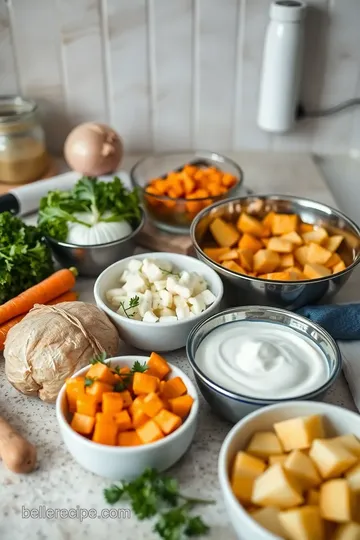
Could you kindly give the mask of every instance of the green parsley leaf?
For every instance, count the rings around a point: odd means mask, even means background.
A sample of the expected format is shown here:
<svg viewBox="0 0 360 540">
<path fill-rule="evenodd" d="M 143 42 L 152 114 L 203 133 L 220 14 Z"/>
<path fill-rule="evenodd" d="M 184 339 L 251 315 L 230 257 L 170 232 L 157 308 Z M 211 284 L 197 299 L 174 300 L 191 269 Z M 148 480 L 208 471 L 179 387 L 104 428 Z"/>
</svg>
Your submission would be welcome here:
<svg viewBox="0 0 360 540">
<path fill-rule="evenodd" d="M 133 365 L 131 371 L 132 374 L 136 372 L 144 373 L 145 372 L 149 369 L 147 364 L 146 362 L 142 363 L 136 360 Z"/>
<path fill-rule="evenodd" d="M 100 363 L 106 365 L 110 365 L 106 361 L 107 353 L 104 351 L 99 354 L 100 355 L 95 356 L 90 360 L 90 364 L 95 365 L 93 364 Z"/>
<path fill-rule="evenodd" d="M 110 488 L 105 488 L 103 492 L 106 502 L 112 505 L 119 501 L 123 496 L 124 494 L 124 490 L 122 486 L 121 485 L 119 486 L 114 484 L 109 487 Z"/>
<path fill-rule="evenodd" d="M 96 378 L 89 377 L 85 377 L 84 384 L 85 387 L 90 387 L 95 382 Z"/>
</svg>

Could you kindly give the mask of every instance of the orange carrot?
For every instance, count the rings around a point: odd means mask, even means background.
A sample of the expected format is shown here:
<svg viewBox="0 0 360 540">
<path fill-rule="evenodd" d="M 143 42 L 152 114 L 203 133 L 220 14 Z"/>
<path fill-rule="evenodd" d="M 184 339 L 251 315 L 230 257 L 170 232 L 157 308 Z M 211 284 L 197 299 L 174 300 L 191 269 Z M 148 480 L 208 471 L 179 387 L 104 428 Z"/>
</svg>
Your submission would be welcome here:
<svg viewBox="0 0 360 540">
<path fill-rule="evenodd" d="M 56 272 L 41 282 L 25 291 L 19 295 L 0 306 L 0 324 L 29 311 L 36 303 L 41 304 L 45 304 L 51 301 L 60 295 L 68 291 L 75 285 L 75 277 L 77 273 L 75 269 L 63 269 Z"/>
<path fill-rule="evenodd" d="M 0 326 L 0 352 L 4 349 L 5 340 L 10 329 L 23 319 L 28 313 L 24 313 L 11 319 Z M 62 302 L 75 301 L 78 299 L 78 293 L 71 291 L 63 294 L 59 296 L 50 302 L 48 302 L 48 305 L 54 305 Z"/>
</svg>

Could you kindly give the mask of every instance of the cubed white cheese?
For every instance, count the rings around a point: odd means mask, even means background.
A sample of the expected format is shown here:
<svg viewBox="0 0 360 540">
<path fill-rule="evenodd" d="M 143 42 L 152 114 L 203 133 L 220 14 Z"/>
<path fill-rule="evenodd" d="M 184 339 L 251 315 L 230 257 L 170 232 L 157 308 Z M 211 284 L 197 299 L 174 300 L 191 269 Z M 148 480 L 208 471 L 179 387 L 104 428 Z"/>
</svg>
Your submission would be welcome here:
<svg viewBox="0 0 360 540">
<path fill-rule="evenodd" d="M 190 287 L 193 281 L 192 276 L 189 272 L 185 271 L 182 271 L 180 274 L 180 278 L 179 283 L 187 287 Z"/>
<path fill-rule="evenodd" d="M 152 306 L 152 295 L 151 291 L 147 290 L 146 290 L 144 294 L 142 296 L 139 301 L 139 312 L 142 317 L 144 316 L 147 311 L 151 310 Z"/>
<path fill-rule="evenodd" d="M 160 317 L 169 316 L 175 316 L 176 318 L 176 312 L 173 310 L 166 307 L 163 307 L 159 312 Z"/>
<path fill-rule="evenodd" d="M 161 323 L 174 322 L 178 320 L 176 316 L 160 316 L 159 321 Z"/>
<path fill-rule="evenodd" d="M 195 296 L 202 292 L 202 291 L 206 290 L 208 286 L 206 281 L 203 277 L 196 274 L 196 278 L 193 283 L 193 295 Z"/>
<path fill-rule="evenodd" d="M 174 295 L 173 298 L 173 300 L 175 307 L 188 307 L 187 300 L 182 297 L 178 295 Z"/>
<path fill-rule="evenodd" d="M 191 304 L 191 311 L 196 315 L 198 315 L 203 312 L 206 308 L 206 306 L 203 298 L 201 292 L 200 294 L 194 297 L 190 297 L 188 300 L 189 304 Z"/>
<path fill-rule="evenodd" d="M 157 264 L 154 263 L 150 263 L 146 266 L 145 270 L 143 267 L 142 271 L 146 276 L 151 283 L 155 281 L 161 280 L 163 277 L 163 273 L 161 269 L 159 268 Z"/>
<path fill-rule="evenodd" d="M 184 306 L 180 306 L 176 307 L 176 315 L 179 321 L 180 320 L 186 319 L 190 317 L 190 310 L 187 304 Z"/>
<path fill-rule="evenodd" d="M 157 263 L 159 267 L 167 273 L 167 272 L 171 272 L 173 268 L 172 263 L 169 261 L 161 260 L 157 260 Z"/>
<path fill-rule="evenodd" d="M 142 267 L 142 261 L 137 259 L 131 259 L 128 264 L 128 270 L 133 273 L 138 272 L 139 272 Z"/>
<path fill-rule="evenodd" d="M 158 292 L 160 293 L 159 294 L 162 304 L 163 307 L 167 307 L 170 308 L 173 304 L 173 295 L 169 292 L 166 290 L 162 290 Z"/>
<path fill-rule="evenodd" d="M 119 282 L 122 283 L 126 282 L 128 278 L 131 274 L 131 272 L 127 269 L 125 269 L 121 275 L 119 279 Z"/>
<path fill-rule="evenodd" d="M 208 306 L 212 304 L 216 299 L 215 295 L 208 289 L 206 289 L 200 293 L 204 301 L 206 306 Z"/>
<path fill-rule="evenodd" d="M 141 319 L 145 322 L 155 323 L 160 319 L 153 313 L 154 312 L 150 310 L 145 313 L 144 312 L 143 319 Z"/>
<path fill-rule="evenodd" d="M 115 289 L 111 289 L 106 292 L 106 297 L 109 302 L 111 302 L 113 298 L 118 297 L 120 297 L 126 295 L 126 293 L 123 288 L 113 288 Z"/>
<path fill-rule="evenodd" d="M 166 290 L 172 294 L 177 293 L 176 289 L 178 285 L 178 278 L 177 278 L 174 276 L 169 276 L 166 281 Z"/>
<path fill-rule="evenodd" d="M 166 279 L 161 279 L 163 280 L 155 281 L 153 285 L 157 292 L 158 291 L 166 289 L 167 281 Z"/>
<path fill-rule="evenodd" d="M 147 284 L 144 278 L 141 274 L 137 273 L 136 273 L 129 275 L 123 287 L 125 291 L 130 292 L 145 292 L 146 288 L 147 288 Z"/>
<path fill-rule="evenodd" d="M 159 293 L 154 293 L 152 296 L 152 309 L 155 310 L 161 309 L 163 306 L 162 301 L 159 295 Z"/>
<path fill-rule="evenodd" d="M 186 299 L 190 298 L 192 294 L 192 289 L 181 285 L 180 284 L 176 284 L 174 292 L 178 295 Z"/>
</svg>

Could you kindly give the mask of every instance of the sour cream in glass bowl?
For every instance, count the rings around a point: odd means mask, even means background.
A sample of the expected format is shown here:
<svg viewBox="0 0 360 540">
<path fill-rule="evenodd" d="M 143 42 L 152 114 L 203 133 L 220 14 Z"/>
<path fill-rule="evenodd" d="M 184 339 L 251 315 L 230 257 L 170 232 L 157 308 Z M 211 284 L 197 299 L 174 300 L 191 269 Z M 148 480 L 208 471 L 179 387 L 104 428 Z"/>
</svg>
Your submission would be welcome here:
<svg viewBox="0 0 360 540">
<path fill-rule="evenodd" d="M 319 326 L 305 318 L 282 309 L 258 306 L 245 306 L 224 311 L 196 325 L 190 333 L 187 343 L 187 354 L 200 390 L 214 411 L 233 422 L 262 406 L 294 399 L 321 399 L 326 391 L 333 383 L 341 371 L 341 355 L 335 342 L 329 334 Z"/>
</svg>

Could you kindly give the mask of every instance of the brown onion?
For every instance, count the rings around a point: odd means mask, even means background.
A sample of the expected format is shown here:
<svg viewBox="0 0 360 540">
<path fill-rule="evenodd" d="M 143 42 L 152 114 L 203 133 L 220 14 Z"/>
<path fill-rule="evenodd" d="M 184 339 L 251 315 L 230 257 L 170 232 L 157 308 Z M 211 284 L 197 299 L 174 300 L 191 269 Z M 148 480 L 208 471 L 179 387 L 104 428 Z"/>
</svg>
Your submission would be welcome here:
<svg viewBox="0 0 360 540">
<path fill-rule="evenodd" d="M 97 176 L 114 172 L 119 166 L 123 156 L 123 146 L 122 141 L 118 134 L 111 128 L 107 125 L 95 123 L 84 123 L 74 128 L 67 137 L 64 147 L 64 156 L 70 168 L 86 176 Z"/>
</svg>

